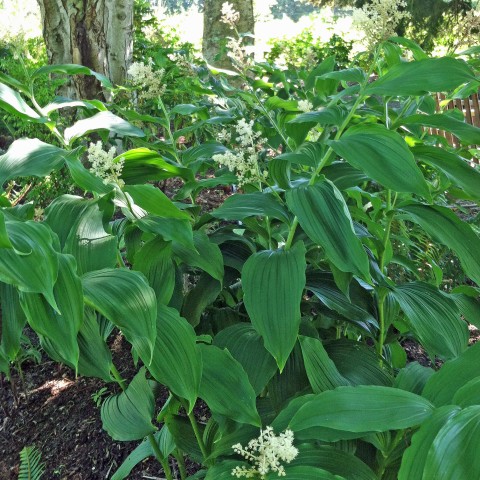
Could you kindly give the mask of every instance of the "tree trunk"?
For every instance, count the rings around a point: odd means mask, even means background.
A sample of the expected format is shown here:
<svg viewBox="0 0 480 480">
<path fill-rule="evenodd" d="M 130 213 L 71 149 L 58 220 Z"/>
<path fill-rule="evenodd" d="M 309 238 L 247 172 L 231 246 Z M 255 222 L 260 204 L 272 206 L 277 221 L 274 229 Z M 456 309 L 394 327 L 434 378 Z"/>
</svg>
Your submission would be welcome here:
<svg viewBox="0 0 480 480">
<path fill-rule="evenodd" d="M 131 61 L 133 49 L 133 0 L 37 0 L 41 10 L 43 32 L 49 63 L 54 64 L 72 63 L 82 65 L 106 76 L 115 84 L 122 84 L 125 80 L 127 68 Z M 101 86 L 92 76 L 77 76 L 73 78 L 75 92 L 78 98 L 88 99 L 103 98 Z"/>
<path fill-rule="evenodd" d="M 222 5 L 227 0 L 204 0 L 204 18 L 203 43 L 202 47 L 203 55 L 208 63 L 221 68 L 231 68 L 232 65 L 230 60 L 226 54 L 227 52 L 225 47 L 229 37 L 236 37 L 236 33 L 226 24 L 221 21 L 222 11 Z M 233 5 L 233 9 L 240 13 L 240 18 L 237 24 L 237 30 L 240 34 L 249 33 L 254 34 L 254 17 L 253 0 L 229 0 L 229 3 Z M 248 41 L 244 41 L 244 44 L 252 44 L 252 40 Z"/>
</svg>

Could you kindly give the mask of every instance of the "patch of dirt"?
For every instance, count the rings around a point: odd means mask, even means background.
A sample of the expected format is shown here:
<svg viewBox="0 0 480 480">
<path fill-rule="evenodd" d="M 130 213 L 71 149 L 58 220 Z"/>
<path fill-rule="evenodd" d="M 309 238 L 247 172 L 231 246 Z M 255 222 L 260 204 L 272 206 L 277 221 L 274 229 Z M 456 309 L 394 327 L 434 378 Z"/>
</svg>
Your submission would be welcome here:
<svg viewBox="0 0 480 480">
<path fill-rule="evenodd" d="M 35 446 L 42 452 L 42 461 L 46 463 L 45 480 L 94 480 L 110 478 L 130 452 L 136 448 L 139 442 L 117 442 L 112 440 L 102 428 L 100 413 L 91 396 L 105 385 L 112 392 L 119 392 L 116 384 L 106 384 L 101 380 L 82 377 L 75 379 L 73 371 L 45 358 L 39 366 L 31 362 L 24 364 L 25 389 L 21 386 L 21 381 L 16 371 L 12 376 L 19 394 L 19 404 L 15 404 L 10 385 L 5 379 L 0 386 L 0 480 L 16 480 L 18 475 L 19 455 L 24 446 Z M 131 379 L 137 370 L 132 363 L 129 344 L 118 335 L 112 345 L 115 364 L 124 378 Z M 134 480 L 147 478 L 154 479 L 165 478 L 159 463 L 152 458 L 136 466 L 128 478 Z M 167 399 L 167 392 L 163 391 L 157 400 L 160 407 Z"/>
</svg>

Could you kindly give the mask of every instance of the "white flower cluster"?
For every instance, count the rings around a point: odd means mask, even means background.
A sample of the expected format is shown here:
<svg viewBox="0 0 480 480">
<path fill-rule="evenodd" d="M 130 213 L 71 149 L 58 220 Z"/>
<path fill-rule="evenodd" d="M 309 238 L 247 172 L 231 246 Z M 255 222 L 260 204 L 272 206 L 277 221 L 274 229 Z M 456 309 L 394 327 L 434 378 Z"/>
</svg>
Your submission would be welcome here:
<svg viewBox="0 0 480 480">
<path fill-rule="evenodd" d="M 132 85 L 140 88 L 139 97 L 146 100 L 158 98 L 160 96 L 165 92 L 165 85 L 162 85 L 162 81 L 165 70 L 160 69 L 154 72 L 151 59 L 148 64 L 141 62 L 134 62 L 129 68 L 127 72 L 130 78 Z"/>
<path fill-rule="evenodd" d="M 372 2 L 364 5 L 361 9 L 357 9 L 354 13 L 353 23 L 358 29 L 363 31 L 365 35 L 364 41 L 367 45 L 369 49 L 373 48 L 377 43 L 396 35 L 395 30 L 401 21 L 411 17 L 410 13 L 405 10 L 407 3 L 405 0 L 372 0 Z"/>
<path fill-rule="evenodd" d="M 228 151 L 222 154 L 213 155 L 212 159 L 221 166 L 226 166 L 230 171 L 235 172 L 238 179 L 238 185 L 241 186 L 249 182 L 260 182 L 266 179 L 267 172 L 260 172 L 258 161 L 258 151 L 266 140 L 260 138 L 261 132 L 253 132 L 253 121 L 248 122 L 243 118 L 236 123 L 235 129 L 238 135 L 236 141 L 239 147 L 237 152 Z M 226 139 L 228 138 L 228 133 L 222 130 L 219 135 Z"/>
<path fill-rule="evenodd" d="M 298 109 L 303 112 L 306 113 L 313 111 L 313 104 L 308 100 L 299 100 L 298 103 Z"/>
<path fill-rule="evenodd" d="M 232 475 L 238 478 L 255 478 L 258 474 L 262 480 L 270 472 L 276 472 L 278 476 L 285 476 L 285 470 L 281 462 L 290 463 L 298 454 L 298 449 L 293 446 L 294 435 L 290 429 L 276 436 L 272 427 L 267 427 L 260 431 L 260 436 L 256 439 L 251 440 L 244 449 L 241 444 L 233 445 L 233 449 L 236 453 L 241 455 L 251 463 L 253 464 L 253 468 L 239 467 L 235 467 L 232 471 Z"/>
<path fill-rule="evenodd" d="M 252 46 L 247 46 L 243 44 L 243 38 L 238 38 L 229 37 L 226 47 L 228 51 L 227 55 L 232 61 L 233 66 L 239 71 L 243 72 L 254 64 L 252 52 L 253 48 Z"/>
<path fill-rule="evenodd" d="M 480 11 L 472 9 L 466 12 L 453 27 L 453 37 L 455 38 L 455 42 L 452 48 L 455 50 L 461 47 L 470 47 L 478 45 L 480 37 Z"/>
<path fill-rule="evenodd" d="M 221 21 L 222 22 L 230 26 L 231 29 L 235 29 L 238 22 L 240 18 L 240 13 L 234 9 L 232 4 L 228 2 L 223 2 L 222 7 L 221 14 L 222 12 Z"/>
<path fill-rule="evenodd" d="M 107 152 L 103 150 L 103 146 L 101 141 L 99 141 L 95 144 L 91 142 L 88 151 L 88 160 L 91 164 L 90 171 L 95 175 L 101 178 L 104 184 L 115 183 L 121 187 L 124 186 L 124 181 L 120 177 L 124 163 L 123 157 L 114 162 L 116 155 L 116 151 L 115 147 L 111 147 L 109 151 Z"/>
</svg>

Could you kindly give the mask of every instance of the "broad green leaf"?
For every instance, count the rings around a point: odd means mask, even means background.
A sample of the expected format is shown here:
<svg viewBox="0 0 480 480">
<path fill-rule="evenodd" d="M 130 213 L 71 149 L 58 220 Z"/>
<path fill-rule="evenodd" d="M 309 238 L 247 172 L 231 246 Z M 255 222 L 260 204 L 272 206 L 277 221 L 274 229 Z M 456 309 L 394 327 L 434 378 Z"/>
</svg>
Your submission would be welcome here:
<svg viewBox="0 0 480 480">
<path fill-rule="evenodd" d="M 223 258 L 219 247 L 211 241 L 205 233 L 201 231 L 194 231 L 193 234 L 194 249 L 188 248 L 175 242 L 173 245 L 173 253 L 178 257 L 187 265 L 194 267 L 198 267 L 220 282 L 223 282 L 224 272 Z"/>
<path fill-rule="evenodd" d="M 325 427 L 350 432 L 379 432 L 402 429 L 418 425 L 430 417 L 434 408 L 429 401 L 415 394 L 394 388 L 375 386 L 358 386 L 354 387 L 346 386 L 320 393 L 299 409 L 290 422 L 291 430 L 298 431 L 314 427 Z"/>
<path fill-rule="evenodd" d="M 225 200 L 222 205 L 211 213 L 212 216 L 226 220 L 242 220 L 247 217 L 257 216 L 268 217 L 278 219 L 288 224 L 291 220 L 289 215 L 285 208 L 281 205 L 273 194 L 258 192 L 253 193 L 232 195 Z"/>
<path fill-rule="evenodd" d="M 48 115 L 52 112 L 65 108 L 70 108 L 81 107 L 89 109 L 93 109 L 103 111 L 107 109 L 100 101 L 96 100 L 87 101 L 77 100 L 71 100 L 67 98 L 61 97 L 56 97 L 56 99 L 48 104 L 42 108 L 43 112 Z"/>
<path fill-rule="evenodd" d="M 402 125 L 420 125 L 426 127 L 437 128 L 452 133 L 465 144 L 470 145 L 480 144 L 480 128 L 474 126 L 464 121 L 461 121 L 447 114 L 437 114 L 429 115 L 415 114 L 401 119 Z"/>
<path fill-rule="evenodd" d="M 186 399 L 189 405 L 189 412 L 191 412 L 196 402 L 202 374 L 202 360 L 199 348 L 196 344 L 196 334 L 190 324 L 178 314 L 177 310 L 159 304 L 156 323 L 157 335 L 151 364 L 147 367 L 155 379 L 167 387 L 176 395 L 181 398 Z"/>
<path fill-rule="evenodd" d="M 155 294 L 145 278 L 141 273 L 125 269 L 104 269 L 99 271 L 89 272 L 83 275 L 82 280 L 86 304 L 92 307 L 121 329 L 126 338 L 133 346 L 146 365 L 150 364 L 154 349 L 156 337 L 156 328 L 157 306 Z"/>
<path fill-rule="evenodd" d="M 313 393 L 320 393 L 326 390 L 334 389 L 339 386 L 346 386 L 350 384 L 338 371 L 334 363 L 329 357 L 320 340 L 313 338 L 304 336 L 300 336 L 299 338 L 306 370 Z"/>
<path fill-rule="evenodd" d="M 155 456 L 152 445 L 149 440 L 145 440 L 131 452 L 112 476 L 110 480 L 123 480 L 127 478 L 135 466 L 147 458 Z M 163 426 L 159 432 L 155 433 L 154 438 L 158 446 L 163 460 L 167 459 L 169 455 L 175 450 L 175 444 L 171 435 L 167 427 Z"/>
<path fill-rule="evenodd" d="M 326 178 L 334 183 L 337 188 L 341 191 L 357 186 L 369 180 L 369 177 L 362 171 L 355 168 L 346 162 L 333 162 L 332 164 L 324 168 L 322 171 Z"/>
<path fill-rule="evenodd" d="M 186 417 L 174 414 L 169 414 L 165 416 L 164 421 L 170 433 L 177 448 L 186 453 L 191 459 L 199 464 L 203 462 L 203 456 L 191 425 L 189 421 Z M 199 426 L 200 435 L 203 437 L 204 426 L 200 422 Z"/>
<path fill-rule="evenodd" d="M 410 39 L 398 36 L 391 36 L 388 41 L 397 44 L 401 45 L 409 49 L 412 53 L 415 60 L 421 60 L 429 58 L 422 48 L 416 43 Z"/>
<path fill-rule="evenodd" d="M 428 198 L 430 194 L 426 183 L 420 170 L 416 164 L 414 158 L 405 141 L 399 134 L 381 125 L 358 125 L 350 128 L 337 140 L 330 143 L 335 152 L 353 166 L 363 171 L 371 178 L 388 188 L 400 192 L 416 193 Z"/>
<path fill-rule="evenodd" d="M 480 199 L 480 172 L 469 165 L 469 163 L 456 154 L 447 151 L 442 148 L 427 146 L 419 146 L 412 148 L 412 152 L 417 160 L 428 164 L 444 173 L 454 185 L 461 188 L 472 197 Z"/>
<path fill-rule="evenodd" d="M 391 375 L 380 363 L 380 359 L 374 348 L 367 346 L 366 344 L 346 339 L 342 339 L 324 343 L 325 350 L 330 358 L 335 364 L 341 375 L 353 385 L 370 385 L 391 386 L 393 382 Z"/>
<path fill-rule="evenodd" d="M 321 78 L 332 79 L 349 82 L 362 83 L 365 79 L 365 72 L 360 68 L 355 67 L 355 68 L 342 69 L 342 70 L 330 72 L 322 75 Z"/>
<path fill-rule="evenodd" d="M 310 123 L 314 125 L 319 124 L 323 126 L 326 125 L 335 125 L 339 126 L 343 121 L 346 115 L 345 110 L 341 109 L 337 107 L 326 107 L 318 110 L 297 115 L 296 117 L 288 122 L 289 124 L 304 123 Z"/>
<path fill-rule="evenodd" d="M 67 152 L 65 150 L 43 142 L 37 139 L 28 139 L 25 138 L 14 141 L 6 153 L 0 156 L 0 186 L 4 184 L 7 180 L 18 177 L 33 176 L 44 177 L 54 170 L 60 168 Z"/>
<path fill-rule="evenodd" d="M 297 217 L 302 228 L 313 241 L 324 248 L 327 258 L 333 262 L 340 270 L 353 273 L 369 280 L 370 278 L 368 258 L 360 240 L 356 236 L 348 208 L 339 190 L 327 179 L 314 185 L 308 186 L 301 186 L 288 191 L 286 197 L 288 206 Z"/>
<path fill-rule="evenodd" d="M 480 239 L 471 226 L 461 220 L 452 212 L 448 208 L 439 206 L 431 206 L 419 204 L 413 204 L 402 207 L 402 211 L 406 212 L 417 223 L 433 238 L 453 250 L 459 258 L 465 273 L 480 286 L 480 258 L 477 254 L 480 249 Z"/>
<path fill-rule="evenodd" d="M 227 349 L 235 360 L 239 362 L 247 374 L 250 382 L 254 389 L 256 395 L 259 395 L 276 372 L 277 368 L 275 361 L 268 351 L 265 348 L 261 337 L 249 323 L 240 323 L 231 326 L 221 331 L 215 336 L 213 344 L 222 349 Z"/>
<path fill-rule="evenodd" d="M 57 253 L 54 249 L 56 239 L 49 228 L 42 224 L 32 221 L 22 222 L 8 219 L 5 223 L 9 238 L 14 248 L 0 248 L 0 281 L 16 286 L 22 292 L 43 294 L 50 305 L 58 311 L 53 293 L 53 286 L 57 279 L 58 269 L 58 260 Z"/>
<path fill-rule="evenodd" d="M 100 326 L 95 311 L 87 307 L 84 312 L 84 319 L 77 338 L 79 349 L 78 371 L 80 375 L 84 376 L 100 378 L 107 382 L 112 381 L 111 372 L 113 366 L 111 353 L 100 331 Z"/>
<path fill-rule="evenodd" d="M 211 345 L 199 344 L 203 360 L 203 371 L 199 395 L 207 404 L 213 413 L 223 415 L 240 423 L 245 423 L 257 426 L 261 424 L 255 403 L 255 393 L 242 366 L 234 359 L 228 351 Z"/>
<path fill-rule="evenodd" d="M 157 237 L 145 243 L 139 251 L 134 255 L 133 269 L 142 272 L 155 292 L 158 305 L 163 304 L 167 305 L 173 294 L 175 282 L 175 266 L 172 257 L 172 250 L 170 242 L 165 242 L 161 239 Z"/>
<path fill-rule="evenodd" d="M 222 286 L 220 282 L 206 273 L 202 273 L 199 278 L 194 287 L 184 296 L 179 300 L 182 302 L 181 311 L 183 317 L 187 319 L 190 324 L 195 327 L 200 323 L 201 317 L 205 311 L 206 307 L 210 305 L 215 301 L 222 290 Z"/>
<path fill-rule="evenodd" d="M 103 75 L 96 72 L 87 67 L 81 65 L 75 64 L 56 64 L 54 65 L 49 65 L 43 66 L 36 70 L 32 74 L 32 79 L 34 80 L 40 76 L 48 74 L 49 75 L 53 73 L 59 74 L 61 73 L 69 75 L 74 75 L 78 74 L 83 75 L 91 75 L 95 77 L 102 85 L 108 88 L 112 88 L 113 85 L 108 78 Z"/>
<path fill-rule="evenodd" d="M 480 376 L 473 379 L 468 382 L 457 391 L 452 401 L 453 405 L 458 405 L 463 408 L 474 405 L 480 405 Z"/>
<path fill-rule="evenodd" d="M 427 480 L 424 476 L 424 470 L 427 457 L 429 451 L 432 447 L 433 442 L 442 427 L 459 413 L 460 408 L 452 406 L 444 406 L 434 411 L 432 417 L 423 423 L 419 430 L 413 435 L 411 444 L 404 453 L 401 464 L 400 470 L 398 476 L 398 480 Z M 437 477 L 431 477 L 432 479 Z"/>
<path fill-rule="evenodd" d="M 76 264 L 74 258 L 68 255 L 57 254 L 58 260 L 58 277 L 53 289 L 54 298 L 58 307 L 58 313 L 53 309 L 40 294 L 32 293 L 22 293 L 20 297 L 21 304 L 30 325 L 35 331 L 49 340 L 51 345 L 56 351 L 57 355 L 70 365 L 77 369 L 79 354 L 79 349 L 77 341 L 77 336 L 82 324 L 84 307 L 82 285 L 76 271 Z"/>
<path fill-rule="evenodd" d="M 338 476 L 331 473 L 323 469 L 317 467 L 311 466 L 285 466 L 285 476 L 292 480 L 345 480 L 344 477 Z M 267 479 L 272 480 L 278 476 L 276 473 L 268 475 Z"/>
<path fill-rule="evenodd" d="M 392 293 L 408 319 L 412 329 L 421 343 L 431 355 L 437 355 L 444 359 L 455 358 L 467 348 L 469 334 L 466 322 L 461 319 L 455 302 L 445 294 L 432 285 L 421 282 L 413 282 L 403 285 L 399 285 L 393 289 Z"/>
<path fill-rule="evenodd" d="M 478 446 L 480 442 L 480 405 L 468 407 L 449 420 L 439 432 L 435 438 L 427 456 L 423 479 L 448 480 L 469 480 L 480 477 L 480 458 L 478 454 Z"/>
<path fill-rule="evenodd" d="M 411 362 L 405 367 L 401 369 L 395 379 L 394 386 L 395 388 L 399 388 L 416 394 L 421 395 L 424 388 L 429 378 L 434 374 L 434 370 L 428 367 L 423 366 L 417 362 Z"/>
<path fill-rule="evenodd" d="M 124 158 L 124 165 L 122 170 L 121 177 L 127 184 L 142 184 L 148 181 L 157 180 L 162 180 L 174 177 L 180 177 L 188 181 L 194 181 L 194 176 L 190 169 L 171 164 L 161 156 L 158 152 L 145 148 L 138 148 L 122 153 L 118 158 Z"/>
<path fill-rule="evenodd" d="M 152 215 L 148 215 L 137 220 L 136 225 L 143 231 L 153 233 L 161 236 L 166 241 L 170 241 L 180 249 L 189 251 L 193 250 L 192 255 L 195 255 L 195 246 L 193 242 L 193 235 L 191 223 L 187 220 L 175 218 L 163 218 Z"/>
<path fill-rule="evenodd" d="M 145 133 L 125 120 L 108 111 L 102 111 L 89 118 L 79 120 L 72 126 L 65 129 L 64 134 L 65 141 L 69 144 L 71 144 L 79 138 L 89 133 L 100 130 L 107 130 L 110 132 L 123 136 L 144 137 Z"/>
<path fill-rule="evenodd" d="M 193 162 L 203 160 L 201 159 L 210 160 L 214 154 L 225 153 L 228 149 L 223 145 L 219 143 L 213 142 L 207 142 L 200 145 L 196 145 L 182 152 L 182 163 L 185 165 L 189 165 Z"/>
<path fill-rule="evenodd" d="M 101 408 L 101 416 L 103 427 L 114 440 L 126 441 L 142 439 L 148 435 L 154 433 L 156 429 L 152 424 L 151 420 L 154 415 L 155 402 L 153 393 L 145 377 L 145 368 L 142 368 L 136 375 L 125 391 L 117 395 L 111 396 L 104 401 Z"/>
<path fill-rule="evenodd" d="M 441 406 L 451 404 L 455 395 L 458 390 L 471 380 L 479 376 L 478 366 L 480 363 L 480 343 L 476 343 L 455 359 L 447 362 L 443 365 L 441 369 L 433 374 L 428 381 L 421 395 L 429 400 L 438 407 Z"/>
<path fill-rule="evenodd" d="M 113 213 L 113 206 L 104 199 L 87 199 L 70 195 L 62 195 L 53 201 L 45 211 L 45 221 L 59 237 L 63 252 L 73 255 L 77 262 L 77 267 L 80 274 L 95 270 L 100 270 L 104 268 L 113 268 L 117 262 L 117 238 L 106 231 L 106 226 Z"/>
<path fill-rule="evenodd" d="M 245 446 L 251 440 L 259 436 L 259 432 L 258 427 L 246 424 L 235 424 L 235 428 L 226 432 L 218 431 L 216 437 L 214 437 L 211 447 L 211 453 L 208 459 L 213 459 L 225 456 L 230 456 L 233 452 L 232 445 L 239 443 Z"/>
<path fill-rule="evenodd" d="M 259 252 L 251 256 L 244 265 L 242 272 L 242 285 L 244 293 L 244 302 L 253 326 L 262 337 L 266 348 L 276 360 L 281 371 L 284 367 L 287 359 L 295 344 L 301 319 L 300 304 L 305 284 L 305 272 L 306 266 L 305 255 L 306 251 L 303 243 L 299 242 L 289 250 L 268 250 Z"/>
<path fill-rule="evenodd" d="M 376 474 L 361 460 L 357 456 L 330 445 L 316 445 L 304 444 L 298 446 L 299 454 L 291 463 L 291 467 L 302 465 L 303 466 L 311 466 L 323 469 L 333 474 L 349 480 L 377 480 Z"/>
<path fill-rule="evenodd" d="M 2 83 L 0 83 L 0 107 L 9 113 L 30 121 L 38 123 L 44 123 L 48 120 L 42 117 L 29 106 L 17 91 Z"/>
<path fill-rule="evenodd" d="M 73 152 L 65 156 L 65 161 L 71 176 L 75 184 L 83 190 L 100 194 L 106 194 L 113 190 L 113 184 L 105 185 L 100 177 L 96 176 L 87 169 L 84 166 L 78 157 L 74 150 Z"/>
<path fill-rule="evenodd" d="M 136 185 L 132 186 L 126 186 L 123 190 L 129 194 L 137 205 L 149 213 L 161 217 L 184 219 L 190 220 L 190 216 L 186 213 L 180 210 L 160 189 L 156 188 L 152 185 Z"/>
<path fill-rule="evenodd" d="M 333 276 L 327 272 L 310 271 L 307 276 L 306 286 L 326 307 L 339 313 L 348 321 L 354 323 L 367 332 L 371 332 L 373 327 L 378 328 L 378 323 L 374 316 L 364 309 L 350 301 L 336 286 Z"/>
<path fill-rule="evenodd" d="M 13 286 L 1 282 L 0 285 L 1 324 L 0 333 L 0 349 L 11 362 L 15 361 L 20 350 L 20 341 L 26 322 L 26 317 L 20 305 L 17 289 Z"/>
<path fill-rule="evenodd" d="M 451 297 L 456 304 L 461 314 L 470 324 L 474 325 L 478 328 L 480 328 L 480 301 L 476 299 L 477 295 L 476 293 L 474 297 L 464 294 L 452 294 Z"/>
<path fill-rule="evenodd" d="M 238 460 L 222 460 L 221 462 L 217 462 L 213 467 L 209 468 L 205 477 L 205 480 L 230 480 L 235 477 L 232 477 L 232 470 L 238 467 L 244 467 L 248 469 L 252 466 L 245 461 L 240 459 Z"/>
<path fill-rule="evenodd" d="M 475 75 L 467 64 L 463 61 L 455 59 L 451 57 L 445 57 L 441 58 L 429 58 L 422 60 L 411 62 L 398 64 L 394 66 L 384 75 L 367 87 L 366 93 L 370 95 L 403 96 L 411 95 L 416 96 L 423 95 L 430 92 L 444 92 L 452 90 L 465 83 L 475 79 Z"/>
</svg>

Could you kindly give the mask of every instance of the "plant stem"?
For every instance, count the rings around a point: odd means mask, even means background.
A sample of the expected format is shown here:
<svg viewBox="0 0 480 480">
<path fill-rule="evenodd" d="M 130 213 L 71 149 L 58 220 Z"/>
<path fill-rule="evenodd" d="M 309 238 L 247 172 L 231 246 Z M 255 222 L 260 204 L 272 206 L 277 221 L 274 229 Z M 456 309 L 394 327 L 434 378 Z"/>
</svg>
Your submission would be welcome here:
<svg viewBox="0 0 480 480">
<path fill-rule="evenodd" d="M 161 98 L 160 99 L 159 97 L 158 102 L 165 117 L 167 125 L 166 130 L 168 136 L 172 144 L 172 147 L 174 151 L 174 155 L 177 162 L 181 165 L 182 165 L 182 163 L 180 159 L 176 145 L 176 143 L 171 130 L 170 119 L 170 115 L 169 115 Z"/>
<path fill-rule="evenodd" d="M 162 454 L 155 439 L 153 434 L 149 434 L 148 439 L 151 445 L 154 452 L 155 457 L 159 462 L 161 464 L 165 474 L 167 480 L 173 480 L 173 476 L 170 467 L 168 463 L 168 459 L 165 459 Z"/>
<path fill-rule="evenodd" d="M 208 456 L 207 450 L 200 431 L 195 417 L 193 413 L 193 411 L 187 414 L 196 438 L 205 461 Z"/>
<path fill-rule="evenodd" d="M 114 364 L 112 362 L 111 371 L 112 375 L 113 373 L 114 378 L 124 392 L 126 390 L 126 386 L 125 381 L 121 376 Z"/>
<path fill-rule="evenodd" d="M 377 306 L 378 304 L 378 317 L 380 330 L 379 333 L 379 337 L 377 345 L 377 351 L 380 358 L 380 362 L 382 366 L 383 362 L 383 350 L 385 338 L 385 333 L 386 328 L 384 303 L 386 292 L 382 291 L 378 295 Z"/>
<path fill-rule="evenodd" d="M 187 477 L 187 473 L 184 459 L 183 452 L 179 449 L 177 449 L 174 454 L 174 456 L 177 461 L 177 463 L 181 479 L 181 480 L 185 480 Z"/>
</svg>

